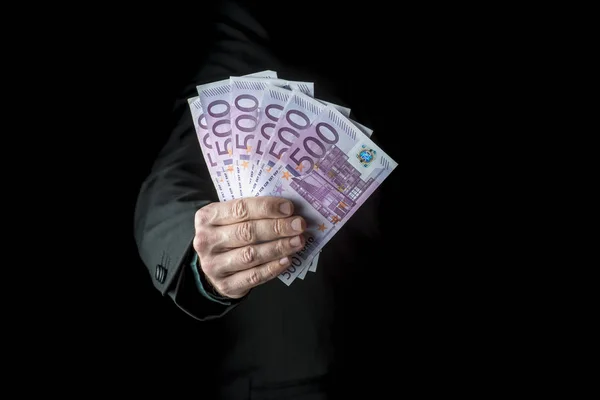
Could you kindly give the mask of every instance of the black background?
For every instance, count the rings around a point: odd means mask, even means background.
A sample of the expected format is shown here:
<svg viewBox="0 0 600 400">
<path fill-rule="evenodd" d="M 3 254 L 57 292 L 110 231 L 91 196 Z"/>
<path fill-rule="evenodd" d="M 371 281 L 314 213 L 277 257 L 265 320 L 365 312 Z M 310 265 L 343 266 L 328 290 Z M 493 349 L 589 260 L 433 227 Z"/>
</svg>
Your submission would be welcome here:
<svg viewBox="0 0 600 400">
<path fill-rule="evenodd" d="M 41 177 L 33 188 L 44 196 L 29 196 L 39 213 L 34 213 L 35 240 L 27 235 L 30 251 L 38 253 L 41 286 L 51 294 L 39 300 L 38 289 L 28 289 L 27 311 L 20 316 L 43 327 L 43 337 L 55 345 L 43 348 L 76 355 L 81 366 L 111 358 L 114 371 L 141 370 L 151 376 L 185 352 L 186 342 L 205 346 L 196 323 L 155 290 L 150 276 L 138 256 L 133 237 L 133 214 L 138 189 L 171 129 L 171 108 L 176 95 L 204 58 L 211 38 L 210 23 L 216 2 L 183 7 L 148 5 L 138 10 L 97 10 L 68 19 L 68 24 L 52 23 L 51 36 L 37 36 L 38 58 L 44 58 L 44 67 L 35 69 L 31 97 L 43 90 L 49 113 L 33 126 L 40 133 L 42 153 L 52 145 L 52 161 L 37 163 Z M 400 164 L 380 189 L 384 194 L 380 222 L 388 237 L 381 247 L 399 266 L 384 278 L 374 269 L 365 274 L 365 287 L 386 304 L 386 311 L 399 307 L 403 312 L 386 317 L 410 327 L 403 338 L 382 336 L 398 352 L 422 366 L 424 354 L 437 357 L 442 366 L 453 358 L 439 355 L 462 352 L 487 334 L 491 303 L 482 302 L 493 283 L 481 268 L 495 266 L 500 255 L 491 252 L 481 257 L 490 240 L 482 227 L 494 216 L 480 206 L 489 194 L 481 188 L 487 177 L 478 170 L 482 127 L 481 80 L 488 63 L 485 50 L 493 45 L 481 26 L 486 20 L 473 21 L 461 10 L 395 5 L 388 3 L 311 2 L 282 11 L 282 3 L 266 2 L 254 7 L 273 31 L 276 48 L 285 40 L 301 43 L 310 38 L 310 57 L 300 57 L 294 52 L 281 52 L 285 60 L 323 77 L 314 84 L 331 86 L 353 111 L 355 119 L 374 129 L 379 145 Z M 307 8 L 316 7 L 322 15 L 332 15 L 343 7 L 344 12 L 320 25 L 310 24 Z M 286 19 L 304 21 L 303 29 L 291 30 Z M 49 190 L 38 188 L 43 182 L 53 184 Z M 487 130 L 495 130 L 494 120 Z"/>
</svg>

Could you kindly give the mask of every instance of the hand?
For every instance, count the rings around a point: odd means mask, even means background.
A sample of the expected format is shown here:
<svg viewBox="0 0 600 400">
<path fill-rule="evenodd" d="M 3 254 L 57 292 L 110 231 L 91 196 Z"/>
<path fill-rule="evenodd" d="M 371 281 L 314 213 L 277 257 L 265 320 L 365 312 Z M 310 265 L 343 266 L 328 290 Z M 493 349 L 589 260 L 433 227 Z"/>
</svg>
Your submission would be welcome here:
<svg viewBox="0 0 600 400">
<path fill-rule="evenodd" d="M 298 216 L 293 216 L 293 204 L 288 200 L 276 197 L 251 197 L 219 203 L 211 203 L 198 210 L 195 215 L 195 236 L 192 244 L 199 257 L 200 266 L 207 279 L 217 292 L 229 298 L 240 298 L 247 294 L 251 289 L 276 277 L 290 265 L 290 255 L 301 249 L 305 243 L 302 234 L 306 226 L 304 219 Z"/>
</svg>

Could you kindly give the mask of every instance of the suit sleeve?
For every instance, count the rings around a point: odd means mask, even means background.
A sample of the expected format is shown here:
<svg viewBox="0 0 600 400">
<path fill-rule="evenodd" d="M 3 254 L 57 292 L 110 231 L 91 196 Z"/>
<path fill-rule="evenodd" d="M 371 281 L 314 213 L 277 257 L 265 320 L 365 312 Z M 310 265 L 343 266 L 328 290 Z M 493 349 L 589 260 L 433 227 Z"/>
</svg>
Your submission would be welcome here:
<svg viewBox="0 0 600 400">
<path fill-rule="evenodd" d="M 208 172 L 195 131 L 187 99 L 197 95 L 196 85 L 222 79 L 231 76 L 239 76 L 265 70 L 279 70 L 291 79 L 303 79 L 290 69 L 285 69 L 270 49 L 270 36 L 255 16 L 254 5 L 235 1 L 225 1 L 216 6 L 213 21 L 205 27 L 208 45 L 192 81 L 181 93 L 174 107 L 174 129 L 155 161 L 149 174 L 143 182 L 138 196 L 135 213 L 135 237 L 139 253 L 157 290 L 164 295 L 169 295 L 180 308 L 195 318 L 203 320 L 219 317 L 233 308 L 239 301 L 227 305 L 206 297 L 191 265 L 194 261 L 192 244 L 194 233 L 194 216 L 196 211 L 209 203 L 218 201 L 218 197 Z"/>
<path fill-rule="evenodd" d="M 193 269 L 195 252 L 192 246 L 194 234 L 194 216 L 198 209 L 218 199 L 202 155 L 197 138 L 187 100 L 182 97 L 176 103 L 174 113 L 176 124 L 170 136 L 158 155 L 149 174 L 141 185 L 137 200 L 134 219 L 134 234 L 140 257 L 147 268 L 155 288 L 164 296 L 168 295 L 178 307 L 196 319 L 207 320 L 222 316 L 237 304 L 224 304 L 210 300 L 199 291 Z M 193 87 L 186 91 L 193 95 Z"/>
</svg>

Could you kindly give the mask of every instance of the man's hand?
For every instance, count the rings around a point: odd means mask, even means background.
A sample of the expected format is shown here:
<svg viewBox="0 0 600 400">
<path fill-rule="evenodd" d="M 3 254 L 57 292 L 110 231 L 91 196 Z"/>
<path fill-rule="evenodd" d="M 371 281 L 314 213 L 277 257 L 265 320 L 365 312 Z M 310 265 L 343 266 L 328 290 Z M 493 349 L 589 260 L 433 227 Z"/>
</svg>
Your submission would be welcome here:
<svg viewBox="0 0 600 400">
<path fill-rule="evenodd" d="M 290 255 L 302 248 L 304 244 L 303 232 L 306 225 L 303 217 L 293 216 L 293 204 L 288 200 L 276 197 L 253 197 L 206 205 L 195 213 L 195 235 L 193 246 L 199 257 L 201 267 L 208 280 L 219 293 L 230 298 L 241 298 L 253 288 L 276 277 L 290 265 Z"/>
</svg>

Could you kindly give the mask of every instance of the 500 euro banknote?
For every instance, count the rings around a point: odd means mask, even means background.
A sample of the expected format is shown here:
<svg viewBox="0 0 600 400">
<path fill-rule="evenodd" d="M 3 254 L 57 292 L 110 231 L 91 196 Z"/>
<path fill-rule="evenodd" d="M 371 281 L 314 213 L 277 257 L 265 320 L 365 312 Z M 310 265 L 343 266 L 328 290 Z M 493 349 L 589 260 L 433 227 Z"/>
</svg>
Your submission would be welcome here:
<svg viewBox="0 0 600 400">
<path fill-rule="evenodd" d="M 292 265 L 278 278 L 288 285 L 298 276 L 317 253 L 351 217 L 398 165 L 394 161 L 351 121 L 334 108 L 328 106 L 326 110 L 318 115 L 308 129 L 291 144 L 285 156 L 281 157 L 277 175 L 271 175 L 270 191 L 263 195 L 278 196 L 290 199 L 294 203 L 296 212 L 304 217 L 307 223 L 305 247 L 292 256 Z"/>
</svg>

